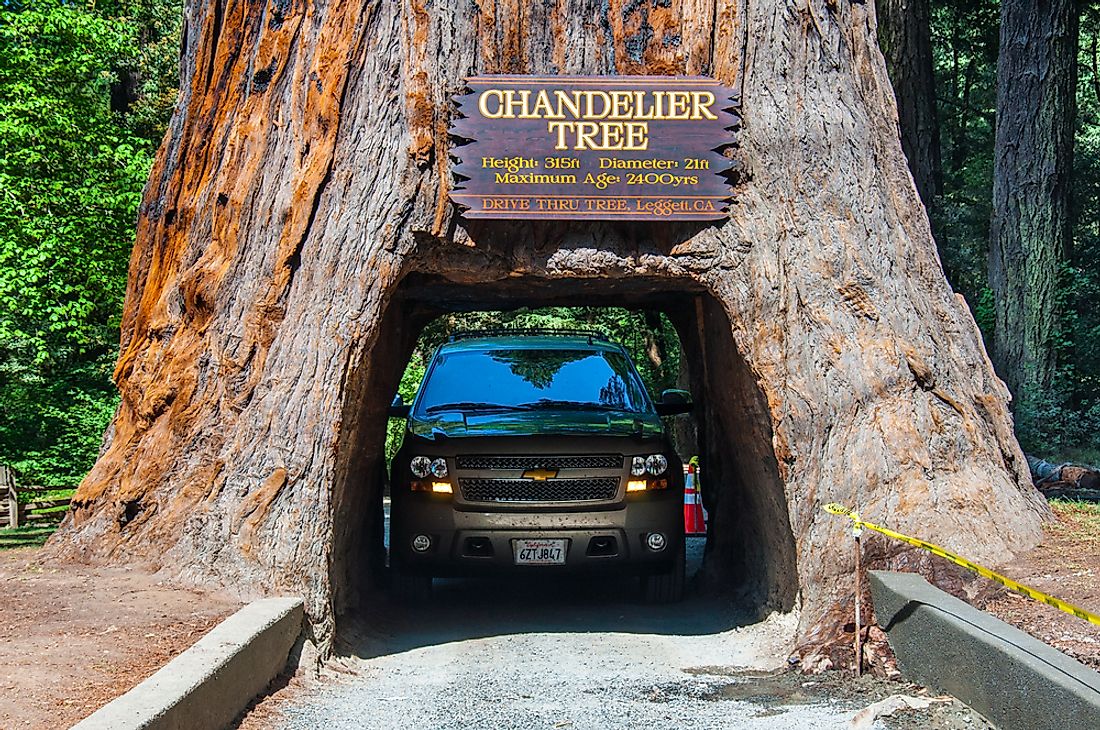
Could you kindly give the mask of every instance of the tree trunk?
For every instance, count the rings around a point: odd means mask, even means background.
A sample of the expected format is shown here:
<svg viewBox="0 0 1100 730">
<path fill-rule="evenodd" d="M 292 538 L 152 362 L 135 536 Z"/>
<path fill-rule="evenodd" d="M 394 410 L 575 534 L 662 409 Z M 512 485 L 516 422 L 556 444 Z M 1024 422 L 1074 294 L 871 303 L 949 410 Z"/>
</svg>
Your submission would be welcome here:
<svg viewBox="0 0 1100 730">
<path fill-rule="evenodd" d="M 692 458 L 699 455 L 699 442 L 696 421 L 695 417 L 678 418 L 666 419 L 666 423 L 670 422 L 670 435 L 673 445 L 681 459 L 686 463 Z M 675 387 L 684 390 L 691 390 L 691 373 L 687 357 L 681 357 L 678 369 Z"/>
<path fill-rule="evenodd" d="M 939 125 L 936 107 L 930 20 L 930 0 L 876 0 L 879 42 L 884 54 L 897 105 L 902 145 L 919 194 L 927 209 L 931 211 L 937 196 L 942 194 L 942 173 Z"/>
<path fill-rule="evenodd" d="M 571 0 L 546 4 L 520 0 L 368 2 L 188 5 L 180 102 L 146 191 L 131 268 L 116 378 L 123 397 L 105 451 L 75 496 L 73 511 L 51 543 L 59 553 L 100 561 L 153 563 L 169 578 L 224 585 L 247 595 L 276 591 L 305 595 L 315 637 L 328 644 L 337 614 L 376 595 L 363 566 L 378 554 L 379 479 L 386 410 L 420 326 L 438 311 L 536 304 L 660 306 L 676 325 L 691 362 L 711 520 L 706 570 L 720 585 L 742 589 L 761 609 L 801 607 L 799 635 L 807 645 L 829 641 L 850 621 L 852 553 L 846 524 L 820 510 L 830 500 L 855 506 L 868 518 L 943 544 L 981 561 L 998 562 L 1036 543 L 1046 512 L 1012 434 L 1004 388 L 991 369 L 970 313 L 947 284 L 899 143 L 893 95 L 876 41 L 872 6 L 840 0 L 688 0 L 650 3 Z M 463 221 L 449 202 L 452 100 L 468 74 L 497 72 L 539 74 L 703 74 L 738 87 L 744 118 L 732 217 L 720 225 Z M 903 545 L 883 547 L 880 565 L 917 564 Z"/>
<path fill-rule="evenodd" d="M 994 363 L 1011 391 L 1018 396 L 1040 395 L 1051 383 L 1056 363 L 1056 340 L 1060 326 L 1058 290 L 1071 233 L 1069 205 L 1075 118 L 1079 9 L 1074 0 L 1006 0 L 1002 3 L 994 161 L 993 210 L 990 235 L 989 278 L 995 301 Z"/>
</svg>

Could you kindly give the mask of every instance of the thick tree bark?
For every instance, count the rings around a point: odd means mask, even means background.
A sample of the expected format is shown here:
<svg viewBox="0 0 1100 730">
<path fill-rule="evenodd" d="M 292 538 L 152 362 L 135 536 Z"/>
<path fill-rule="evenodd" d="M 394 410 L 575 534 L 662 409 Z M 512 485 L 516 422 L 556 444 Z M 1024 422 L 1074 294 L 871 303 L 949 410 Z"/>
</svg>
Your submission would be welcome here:
<svg viewBox="0 0 1100 730">
<path fill-rule="evenodd" d="M 995 302 L 994 363 L 1012 392 L 1017 395 L 1040 395 L 1051 382 L 1056 366 L 1056 339 L 1060 325 L 1058 290 L 1071 233 L 1069 206 L 1075 118 L 1079 9 L 1075 0 L 1006 0 L 1002 3 L 994 164 L 993 209 L 990 239 L 989 278 Z"/>
<path fill-rule="evenodd" d="M 936 197 L 942 193 L 942 169 L 939 125 L 936 104 L 930 18 L 930 0 L 877 0 L 878 35 L 897 103 L 902 147 L 921 198 L 928 210 L 932 210 Z"/>
<path fill-rule="evenodd" d="M 378 468 L 388 402 L 425 313 L 415 301 L 493 304 L 526 301 L 652 305 L 645 297 L 659 289 L 691 357 L 692 387 L 705 398 L 699 427 L 712 519 L 707 574 L 727 586 L 748 585 L 763 607 L 801 607 L 800 637 L 811 645 L 833 639 L 850 618 L 852 553 L 846 525 L 819 509 L 830 500 L 855 505 L 868 517 L 996 563 L 1037 542 L 1045 512 L 1013 436 L 1003 385 L 994 375 L 969 312 L 946 283 L 898 138 L 894 99 L 876 39 L 872 6 L 840 0 L 689 0 L 647 3 L 570 0 L 547 4 L 518 0 L 374 2 L 188 5 L 181 100 L 147 188 L 131 269 L 117 379 L 123 398 L 104 454 L 78 490 L 71 515 L 51 543 L 58 552 L 101 561 L 149 561 L 173 578 L 232 586 L 245 595 L 281 590 L 306 596 L 315 638 L 330 641 L 335 613 L 354 600 L 365 558 L 377 557 Z M 734 213 L 722 226 L 463 222 L 448 201 L 451 99 L 467 74 L 489 73 L 708 74 L 741 89 L 744 115 Z M 879 565 L 919 564 L 903 546 L 881 546 Z"/>
</svg>

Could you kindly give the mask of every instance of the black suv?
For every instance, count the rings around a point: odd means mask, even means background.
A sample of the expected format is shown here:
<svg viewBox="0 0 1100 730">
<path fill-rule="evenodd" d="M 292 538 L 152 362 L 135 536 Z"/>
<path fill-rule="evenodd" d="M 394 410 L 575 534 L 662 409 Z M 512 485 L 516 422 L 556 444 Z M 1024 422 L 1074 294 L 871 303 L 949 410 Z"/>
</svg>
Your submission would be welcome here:
<svg viewBox="0 0 1100 730">
<path fill-rule="evenodd" d="M 430 594 L 432 577 L 520 571 L 574 571 L 604 569 L 641 574 L 647 601 L 676 601 L 682 597 L 684 578 L 683 469 L 667 438 L 660 416 L 687 412 L 691 406 L 685 391 L 666 391 L 655 406 L 624 348 L 596 334 L 524 330 L 457 335 L 437 350 L 411 407 L 395 399 L 390 415 L 408 418 L 404 441 L 392 464 L 390 563 L 394 588 L 408 599 Z"/>
</svg>

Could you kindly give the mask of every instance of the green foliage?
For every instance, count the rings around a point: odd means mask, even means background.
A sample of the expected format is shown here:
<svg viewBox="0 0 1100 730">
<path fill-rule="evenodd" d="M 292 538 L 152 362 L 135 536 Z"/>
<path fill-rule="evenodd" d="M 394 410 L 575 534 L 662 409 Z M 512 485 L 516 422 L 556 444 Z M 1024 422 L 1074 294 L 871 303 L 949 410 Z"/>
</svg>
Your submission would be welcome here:
<svg viewBox="0 0 1100 730">
<path fill-rule="evenodd" d="M 992 209 L 992 176 L 999 19 L 999 3 L 992 0 L 940 0 L 932 5 L 932 36 L 943 165 L 943 193 L 936 201 L 931 212 L 933 228 L 945 271 L 955 290 L 963 294 L 973 309 L 987 292 L 986 258 Z M 992 316 L 978 323 L 987 334 L 992 332 Z"/>
<path fill-rule="evenodd" d="M 1100 402 L 1094 401 L 1086 407 L 1074 406 L 1074 390 L 1063 382 L 1045 394 L 1021 393 L 1014 405 L 1016 433 L 1023 449 L 1028 453 L 1039 454 L 1053 461 L 1072 461 L 1080 458 L 1082 454 L 1095 453 L 1097 448 L 1097 435 L 1100 431 Z"/>
<path fill-rule="evenodd" d="M 76 490 L 73 488 L 59 488 L 46 491 L 36 491 L 32 492 L 24 491 L 18 491 L 18 501 L 25 504 L 34 502 L 56 500 L 70 500 L 74 495 Z M 33 511 L 36 513 L 50 513 L 60 511 L 62 512 L 69 508 L 67 504 L 56 507 L 38 508 Z"/>
<path fill-rule="evenodd" d="M 149 164 L 147 146 L 124 131 L 108 107 L 112 72 L 128 54 L 135 53 L 134 39 L 117 25 L 68 5 L 55 2 L 0 16 L 0 171 L 0 187 L 5 193 L 0 203 L 0 301 L 3 305 L 0 341 L 28 355 L 35 366 L 62 361 L 117 338 L 112 317 L 124 287 L 122 273 L 132 235 L 133 221 Z"/>
<path fill-rule="evenodd" d="M 133 90 L 135 97 L 127 112 L 126 124 L 137 136 L 155 143 L 163 136 L 166 122 L 174 108 L 178 95 L 180 39 L 183 17 L 181 0 L 128 0 L 109 10 L 137 34 L 138 42 L 138 53 L 126 60 L 125 74 L 135 82 Z"/>
<path fill-rule="evenodd" d="M 1054 533 L 1067 536 L 1091 543 L 1100 543 L 1100 505 L 1089 502 L 1057 498 L 1050 501 L 1050 505 L 1059 519 L 1047 527 Z"/>
<path fill-rule="evenodd" d="M 119 320 L 138 205 L 164 121 L 165 96 L 175 97 L 175 80 L 131 109 L 113 111 L 111 101 L 123 73 L 159 68 L 163 54 L 158 27 L 148 29 L 123 16 L 55 0 L 3 5 L 0 11 L 0 462 L 12 463 L 25 480 L 49 484 L 72 483 L 91 465 L 117 399 L 109 374 L 117 350 Z M 163 75 L 148 81 L 165 86 Z M 151 13 L 162 23 L 164 13 Z"/>
<path fill-rule="evenodd" d="M 49 486 L 68 486 L 74 484 L 93 463 L 103 434 L 117 403 L 117 395 L 110 381 L 110 356 L 104 355 L 95 362 L 71 362 L 44 372 L 34 368 L 23 368 L 10 377 L 3 373 L 3 411 L 0 416 L 0 460 L 11 465 L 19 475 L 20 482 Z"/>
<path fill-rule="evenodd" d="M 502 327 L 513 328 L 586 329 L 603 333 L 627 349 L 651 393 L 656 396 L 663 389 L 675 387 L 680 370 L 680 344 L 674 328 L 665 316 L 654 312 L 631 310 L 613 307 L 549 307 L 533 309 L 525 308 L 507 312 L 493 311 L 450 314 L 435 320 L 426 327 L 417 345 L 417 352 L 424 352 L 425 364 L 435 347 L 456 331 Z"/>
<path fill-rule="evenodd" d="M 1100 411 L 1100 281 L 1100 12 L 1094 3 L 1088 3 L 1082 15 L 1080 51 L 1077 130 L 1075 147 L 1073 200 L 1075 224 L 1072 249 L 1069 253 L 1069 269 L 1064 277 L 1065 285 L 1062 289 L 1066 328 L 1059 354 L 1063 375 L 1063 388 L 1067 390 L 1066 406 L 1077 412 L 1094 414 Z M 1094 428 L 1089 438 L 1080 443 L 1100 450 L 1100 430 Z"/>
<path fill-rule="evenodd" d="M 426 352 L 418 345 L 404 371 L 398 389 L 398 394 L 405 404 L 411 404 L 415 396 L 426 369 L 427 358 L 432 354 Z M 402 443 L 405 424 L 404 419 L 390 418 L 387 424 L 385 451 L 387 471 L 392 460 Z"/>
</svg>

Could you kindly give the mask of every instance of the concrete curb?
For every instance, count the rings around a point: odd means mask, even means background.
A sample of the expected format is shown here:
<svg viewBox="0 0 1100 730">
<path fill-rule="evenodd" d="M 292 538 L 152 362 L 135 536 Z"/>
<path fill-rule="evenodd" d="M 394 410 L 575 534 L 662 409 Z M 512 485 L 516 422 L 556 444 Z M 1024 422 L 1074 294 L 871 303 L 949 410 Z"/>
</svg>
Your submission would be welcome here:
<svg viewBox="0 0 1100 730">
<path fill-rule="evenodd" d="M 290 650 L 301 634 L 303 622 L 303 601 L 296 598 L 271 598 L 253 602 L 222 622 L 195 644 L 134 688 L 74 726 L 74 730 L 199 730 L 224 728 L 285 668 Z"/>
<path fill-rule="evenodd" d="M 1025 633 L 933 587 L 918 574 L 870 571 L 871 588 L 877 622 L 886 630 L 904 675 L 922 684 L 952 694 L 989 719 L 1002 730 L 1064 730 L 1069 727 L 1100 728 L 1100 674 Z"/>
</svg>

